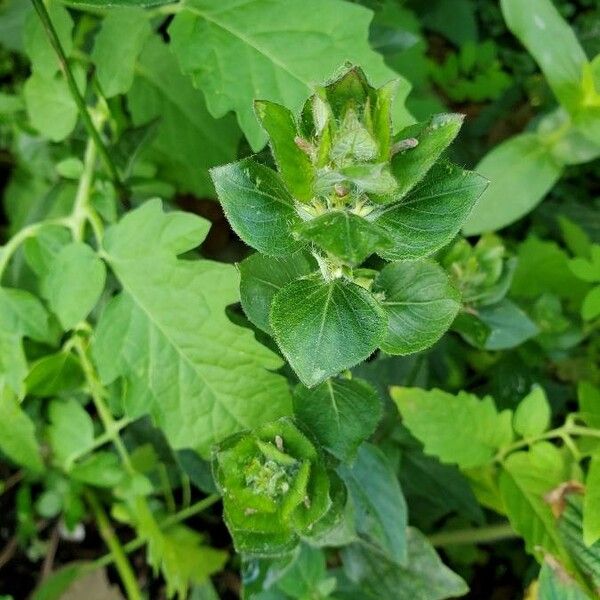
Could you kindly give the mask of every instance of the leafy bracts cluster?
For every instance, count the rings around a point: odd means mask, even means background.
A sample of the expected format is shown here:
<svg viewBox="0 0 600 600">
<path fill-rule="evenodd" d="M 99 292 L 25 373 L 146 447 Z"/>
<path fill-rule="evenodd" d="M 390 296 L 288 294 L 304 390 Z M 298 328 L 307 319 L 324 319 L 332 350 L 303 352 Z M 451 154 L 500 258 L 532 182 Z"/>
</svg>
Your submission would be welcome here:
<svg viewBox="0 0 600 600">
<path fill-rule="evenodd" d="M 313 527 L 332 507 L 329 494 L 330 482 L 323 457 L 315 445 L 286 417 L 253 431 L 245 432 L 230 437 L 215 449 L 213 463 L 213 475 L 223 497 L 225 518 L 238 552 L 259 556 L 277 555 L 290 551 L 297 546 L 300 536 L 309 536 Z"/>
<path fill-rule="evenodd" d="M 407 354 L 427 348 L 447 330 L 459 310 L 459 295 L 439 266 L 425 259 L 454 238 L 487 184 L 483 177 L 438 159 L 460 130 L 462 115 L 454 114 L 435 115 L 429 122 L 411 125 L 394 137 L 390 112 L 395 86 L 393 81 L 376 90 L 369 85 L 361 69 L 352 67 L 320 89 L 307 101 L 297 121 L 285 107 L 267 101 L 256 102 L 256 113 L 268 136 L 277 171 L 251 158 L 211 170 L 217 193 L 231 224 L 241 238 L 260 252 L 241 263 L 242 304 L 251 322 L 273 335 L 302 382 L 311 387 L 367 358 L 378 347 L 391 354 Z M 373 254 L 381 257 L 366 262 Z"/>
</svg>

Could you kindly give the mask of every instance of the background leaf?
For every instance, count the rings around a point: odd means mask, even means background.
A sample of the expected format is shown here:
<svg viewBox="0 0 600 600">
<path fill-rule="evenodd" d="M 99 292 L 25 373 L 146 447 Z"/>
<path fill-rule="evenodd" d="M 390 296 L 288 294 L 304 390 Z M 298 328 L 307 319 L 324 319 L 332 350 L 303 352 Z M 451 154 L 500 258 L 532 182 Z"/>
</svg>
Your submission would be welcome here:
<svg viewBox="0 0 600 600">
<path fill-rule="evenodd" d="M 362 7 L 337 0 L 292 0 L 284 3 L 256 0 L 241 5 L 235 0 L 224 0 L 217 6 L 210 0 L 186 0 L 169 29 L 173 49 L 184 73 L 189 74 L 195 85 L 205 93 L 209 110 L 217 118 L 234 109 L 241 127 L 254 150 L 261 149 L 267 138 L 260 128 L 253 112 L 254 99 L 275 101 L 297 113 L 315 85 L 329 76 L 346 61 L 362 65 L 374 84 L 380 85 L 399 76 L 385 66 L 382 57 L 371 50 L 368 44 L 368 28 L 372 13 Z M 402 86 L 398 93 L 396 114 L 405 124 L 409 117 L 401 106 L 410 86 L 401 79 Z"/>
</svg>

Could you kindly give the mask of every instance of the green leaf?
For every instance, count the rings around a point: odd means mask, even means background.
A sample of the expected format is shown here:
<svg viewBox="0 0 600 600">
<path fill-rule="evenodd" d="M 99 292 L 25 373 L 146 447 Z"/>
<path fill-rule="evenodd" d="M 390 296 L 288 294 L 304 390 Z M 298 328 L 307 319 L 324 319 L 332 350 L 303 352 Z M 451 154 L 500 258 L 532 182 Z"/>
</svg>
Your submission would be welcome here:
<svg viewBox="0 0 600 600">
<path fill-rule="evenodd" d="M 412 125 L 398 133 L 395 139 L 400 140 L 414 138 L 419 143 L 414 147 L 399 152 L 392 158 L 391 165 L 392 172 L 398 182 L 398 186 L 393 195 L 395 200 L 403 197 L 424 177 L 441 155 L 446 148 L 450 145 L 457 135 L 463 123 L 464 115 L 450 113 L 434 115 L 428 122 Z"/>
<path fill-rule="evenodd" d="M 217 6 L 210 0 L 185 0 L 169 29 L 171 44 L 183 71 L 191 76 L 195 86 L 204 92 L 210 112 L 217 118 L 234 109 L 241 126 L 254 150 L 261 148 L 267 138 L 253 115 L 253 101 L 257 99 L 277 102 L 297 113 L 313 89 L 314 83 L 325 79 L 346 60 L 361 65 L 377 85 L 399 77 L 384 65 L 382 57 L 370 49 L 368 42 L 368 29 L 372 13 L 364 8 L 337 0 L 293 0 L 282 5 L 264 0 L 258 0 L 240 5 L 236 0 L 224 0 Z M 408 84 L 402 80 L 402 91 L 397 97 L 396 114 L 406 122 L 408 117 L 402 105 L 408 91 Z"/>
<path fill-rule="evenodd" d="M 75 5 L 101 8 L 120 7 L 150 7 L 176 3 L 177 0 L 69 0 L 69 3 Z"/>
<path fill-rule="evenodd" d="M 93 446 L 94 438 L 94 429 L 92 419 L 80 403 L 70 398 L 63 400 L 54 400 L 49 404 L 48 413 L 50 421 L 47 432 L 48 437 L 55 461 L 66 471 L 70 470 L 75 459 Z"/>
<path fill-rule="evenodd" d="M 211 176 L 224 211 L 233 229 L 243 241 L 263 253 L 276 256 L 290 253 L 300 248 L 302 244 L 292 237 L 292 227 L 301 222 L 294 207 L 294 200 L 285 186 L 278 173 L 248 158 L 237 162 L 211 169 Z"/>
<path fill-rule="evenodd" d="M 551 293 L 561 298 L 569 299 L 576 302 L 582 299 L 588 287 L 573 274 L 569 267 L 569 258 L 566 252 L 555 242 L 542 240 L 531 234 L 519 247 L 517 267 L 515 271 L 511 288 L 512 295 L 536 300 L 542 294 Z"/>
<path fill-rule="evenodd" d="M 60 600 L 74 582 L 83 577 L 89 572 L 88 567 L 93 563 L 79 562 L 75 562 L 67 564 L 52 572 L 47 579 L 46 579 L 36 587 L 31 597 L 31 600 Z"/>
<path fill-rule="evenodd" d="M 288 284 L 315 271 L 316 263 L 310 254 L 303 252 L 297 252 L 290 255 L 279 257 L 270 257 L 256 252 L 243 260 L 238 266 L 241 278 L 240 283 L 241 304 L 248 319 L 255 325 L 271 335 L 272 331 L 269 322 L 270 307 L 274 296 L 277 292 Z"/>
<path fill-rule="evenodd" d="M 31 11 L 26 18 L 23 34 L 23 41 L 25 50 L 31 61 L 33 72 L 43 78 L 51 80 L 60 68 L 60 63 L 41 21 L 36 11 Z M 67 9 L 57 0 L 52 0 L 46 4 L 48 13 L 66 56 L 70 55 L 72 48 L 72 39 L 73 21 Z"/>
<path fill-rule="evenodd" d="M 185 76 L 180 73 L 176 60 L 167 46 L 156 36 L 152 36 L 144 47 L 136 66 L 134 83 L 127 95 L 127 102 L 135 126 L 142 126 L 158 119 L 158 130 L 149 148 L 142 153 L 144 157 L 155 159 L 159 168 L 159 174 L 168 181 L 176 183 L 181 191 L 193 193 L 200 197 L 207 195 L 213 196 L 214 192 L 208 172 L 209 167 L 234 160 L 241 134 L 232 115 L 216 121 L 209 113 L 201 93 L 193 88 Z"/>
<path fill-rule="evenodd" d="M 551 409 L 544 391 L 540 386 L 535 386 L 532 390 L 518 405 L 515 411 L 513 419 L 513 426 L 516 432 L 525 438 L 531 438 L 539 436 L 547 430 L 550 424 L 551 418 Z"/>
<path fill-rule="evenodd" d="M 295 227 L 295 231 L 300 239 L 312 242 L 325 251 L 337 257 L 354 265 L 359 265 L 379 248 L 388 244 L 388 236 L 383 229 L 361 217 L 348 211 L 331 211 L 315 218 L 302 222 Z"/>
<path fill-rule="evenodd" d="M 600 315 L 600 284 L 588 292 L 584 299 L 581 309 L 582 318 L 587 321 L 591 321 Z"/>
<path fill-rule="evenodd" d="M 417 388 L 391 387 L 391 396 L 397 406 L 405 425 L 415 437 L 423 443 L 425 452 L 438 457 L 442 462 L 455 464 L 464 469 L 482 466 L 491 461 L 498 450 L 512 441 L 511 411 L 498 412 L 491 397 L 480 399 L 473 395 L 463 392 L 453 395 L 437 389 L 427 391 Z"/>
<path fill-rule="evenodd" d="M 25 380 L 27 394 L 36 397 L 48 397 L 67 392 L 71 392 L 81 388 L 84 382 L 84 375 L 79 360 L 70 352 L 62 350 L 53 354 L 48 354 L 32 363 L 28 374 Z"/>
<path fill-rule="evenodd" d="M 584 542 L 588 547 L 600 540 L 600 511 L 597 510 L 600 505 L 600 452 L 596 452 L 592 457 L 590 462 L 586 479 L 586 489 L 584 498 L 583 515 L 583 538 Z"/>
<path fill-rule="evenodd" d="M 62 226 L 54 225 L 47 225 L 42 229 L 33 237 L 27 239 L 24 244 L 24 255 L 27 263 L 38 277 L 44 276 L 50 269 L 54 261 L 56 256 L 62 248 L 72 241 L 72 236 L 70 230 Z"/>
<path fill-rule="evenodd" d="M 205 222 L 191 214 L 163 213 L 160 201 L 154 200 L 129 213 L 106 233 L 104 247 L 108 262 L 124 290 L 107 305 L 96 330 L 93 353 L 103 382 L 107 384 L 122 376 L 129 382 L 128 393 L 124 400 L 127 413 L 132 416 L 150 413 L 175 448 L 195 448 L 205 457 L 215 442 L 234 432 L 252 427 L 290 412 L 291 402 L 285 379 L 268 371 L 281 367 L 281 360 L 254 340 L 252 332 L 234 325 L 227 319 L 224 308 L 238 300 L 238 277 L 233 266 L 201 260 L 178 260 L 175 254 L 190 250 L 200 242 L 200 235 L 195 239 L 188 235 L 182 240 L 174 235 L 187 223 L 187 231 L 206 231 Z"/>
<path fill-rule="evenodd" d="M 42 294 L 48 301 L 50 307 L 57 316 L 65 330 L 71 329 L 86 318 L 96 304 L 104 288 L 106 273 L 104 264 L 98 257 L 91 247 L 81 242 L 74 242 L 63 247 L 56 256 L 41 284 Z"/>
<path fill-rule="evenodd" d="M 600 282 L 600 245 L 594 244 L 588 248 L 589 254 L 589 258 L 577 257 L 569 261 L 569 267 L 575 276 L 584 281 L 591 283 Z"/>
<path fill-rule="evenodd" d="M 102 451 L 97 451 L 76 464 L 70 469 L 69 476 L 75 480 L 96 487 L 114 488 L 122 481 L 126 474 L 118 456 L 112 452 Z"/>
<path fill-rule="evenodd" d="M 335 596 L 341 600 L 379 600 L 383 598 L 393 598 L 397 600 L 440 600 L 462 596 L 468 592 L 468 587 L 462 578 L 445 566 L 425 536 L 410 526 L 407 530 L 408 558 L 405 566 L 400 566 L 371 551 L 363 545 L 353 544 L 341 550 L 345 570 L 352 585 L 348 585 L 348 591 L 343 587 Z"/>
<path fill-rule="evenodd" d="M 318 442 L 340 460 L 347 461 L 353 458 L 359 445 L 373 433 L 382 414 L 382 406 L 378 395 L 374 388 L 364 380 L 335 378 L 327 381 L 312 389 L 301 386 L 296 387 L 293 398 L 295 418 L 316 438 Z"/>
<path fill-rule="evenodd" d="M 363 443 L 358 450 L 357 457 L 351 467 L 342 465 L 339 471 L 349 490 L 356 507 L 358 532 L 381 550 L 389 560 L 398 565 L 407 565 L 407 542 L 406 538 L 407 518 L 407 509 L 400 485 L 391 465 L 381 450 L 371 444 Z"/>
<path fill-rule="evenodd" d="M 110 11 L 103 20 L 99 31 L 95 39 L 93 51 L 91 56 L 96 68 L 96 75 L 101 86 L 103 95 L 108 98 L 128 92 L 133 82 L 136 61 L 147 39 L 152 32 L 150 24 L 146 14 L 143 10 L 132 6 L 128 8 L 121 8 Z"/>
<path fill-rule="evenodd" d="M 392 245 L 377 251 L 381 256 L 389 260 L 397 260 L 422 258 L 432 254 L 451 241 L 460 229 L 487 185 L 487 181 L 477 173 L 463 170 L 449 163 L 438 163 L 431 169 L 426 177 L 401 201 L 374 211 L 368 217 L 387 232 L 392 241 Z"/>
<path fill-rule="evenodd" d="M 62 141 L 71 134 L 77 122 L 78 114 L 78 109 L 69 89 L 64 76 L 60 73 L 53 77 L 48 78 L 34 72 L 25 83 L 23 91 L 28 115 L 31 125 L 44 136 L 55 142 Z M 73 73 L 80 90 L 83 90 L 85 83 L 85 74 L 81 68 L 75 66 Z"/>
<path fill-rule="evenodd" d="M 549 557 L 545 559 L 540 572 L 537 599 L 542 600 L 589 600 L 589 596 L 583 591 L 577 582 L 568 575 L 558 562 Z"/>
<path fill-rule="evenodd" d="M 373 285 L 373 291 L 377 294 L 382 294 L 381 304 L 388 315 L 388 332 L 381 346 L 386 353 L 404 355 L 420 351 L 432 345 L 448 330 L 460 308 L 460 294 L 450 281 L 444 270 L 432 261 L 402 261 L 388 264 L 379 274 Z"/>
<path fill-rule="evenodd" d="M 478 308 L 476 317 L 487 327 L 489 332 L 482 347 L 488 350 L 502 350 L 515 347 L 539 333 L 539 329 L 523 310 L 510 300 L 505 299 L 495 304 Z"/>
<path fill-rule="evenodd" d="M 583 420 L 589 427 L 600 429 L 600 389 L 587 381 L 580 381 L 578 385 L 577 391 L 579 410 Z"/>
<path fill-rule="evenodd" d="M 327 577 L 327 570 L 325 556 L 323 551 L 303 544 L 299 552 L 289 567 L 286 568 L 283 574 L 277 581 L 277 587 L 293 599 L 303 600 L 310 598 L 327 598 L 335 587 L 335 578 Z"/>
<path fill-rule="evenodd" d="M 552 155 L 550 147 L 544 145 L 536 134 L 526 133 L 511 138 L 497 146 L 482 159 L 475 170 L 490 181 L 489 187 L 471 214 L 462 230 L 467 235 L 473 235 L 500 229 L 512 223 L 530 212 L 544 197 L 559 179 L 564 168 Z"/>
<path fill-rule="evenodd" d="M 544 499 L 545 495 L 564 481 L 568 479 L 570 475 L 561 451 L 556 447 L 546 442 L 538 442 L 527 452 L 522 451 L 513 453 L 504 461 L 499 483 L 502 500 L 508 517 L 515 531 L 524 538 L 527 551 L 538 556 L 544 550 L 570 563 L 560 538 L 550 506 Z"/>
<path fill-rule="evenodd" d="M 559 102 L 569 109 L 573 109 L 579 104 L 582 94 L 581 84 L 584 66 L 587 62 L 586 56 L 574 32 L 560 15 L 551 0 L 531 0 L 525 5 L 519 0 L 500 0 L 504 17 L 509 28 L 520 40 L 539 65 Z"/>
<path fill-rule="evenodd" d="M 311 200 L 314 195 L 314 171 L 312 163 L 309 157 L 295 142 L 298 135 L 298 129 L 292 113 L 286 108 L 276 103 L 258 100 L 254 104 L 256 113 L 264 129 L 269 137 L 271 149 L 283 181 L 290 192 L 295 198 L 303 202 Z"/>
<path fill-rule="evenodd" d="M 276 341 L 292 367 L 304 384 L 311 387 L 338 373 L 355 365 L 368 357 L 382 341 L 386 327 L 386 317 L 382 308 L 369 292 L 353 283 L 340 278 L 327 282 L 317 273 L 310 277 L 297 280 L 287 285 L 275 294 L 271 307 L 270 322 Z"/>
<path fill-rule="evenodd" d="M 591 588 L 597 592 L 600 588 L 600 540 L 588 547 L 584 542 L 582 524 L 582 500 L 579 494 L 571 493 L 567 490 L 564 497 L 560 499 L 562 512 L 557 522 L 558 529 L 561 539 L 573 560 L 579 571 L 583 573 Z"/>
<path fill-rule="evenodd" d="M 42 472 L 44 468 L 40 448 L 35 436 L 35 425 L 27 414 L 21 408 L 13 392 L 4 385 L 0 378 L 0 450 L 14 462 L 36 474 Z"/>
<path fill-rule="evenodd" d="M 28 337 L 37 341 L 48 342 L 50 335 L 48 327 L 48 316 L 42 304 L 35 296 L 23 290 L 4 288 L 0 288 L 0 377 L 4 378 L 5 382 L 15 393 L 20 394 L 24 391 L 23 382 L 27 374 L 27 363 L 22 344 L 22 337 Z"/>
</svg>

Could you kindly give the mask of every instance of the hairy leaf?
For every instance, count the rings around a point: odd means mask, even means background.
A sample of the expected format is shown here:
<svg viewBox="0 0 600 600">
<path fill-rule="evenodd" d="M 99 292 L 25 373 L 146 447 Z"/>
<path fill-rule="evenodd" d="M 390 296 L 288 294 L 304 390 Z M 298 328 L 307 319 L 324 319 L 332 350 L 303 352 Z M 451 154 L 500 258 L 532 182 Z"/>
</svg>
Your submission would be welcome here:
<svg viewBox="0 0 600 600">
<path fill-rule="evenodd" d="M 374 282 L 373 291 L 383 295 L 381 303 L 388 316 L 388 329 L 386 337 L 380 347 L 389 354 L 410 354 L 424 349 L 436 342 L 451 325 L 460 307 L 460 294 L 450 281 L 444 270 L 432 261 L 402 261 L 389 264 L 384 267 Z"/>
<path fill-rule="evenodd" d="M 271 308 L 270 321 L 277 342 L 292 367 L 304 384 L 311 387 L 338 373 L 355 365 L 369 356 L 381 342 L 386 329 L 386 316 L 380 305 L 369 292 L 355 284 L 342 279 L 327 282 L 317 274 L 311 277 L 297 280 L 287 285 L 275 294 Z"/>
</svg>

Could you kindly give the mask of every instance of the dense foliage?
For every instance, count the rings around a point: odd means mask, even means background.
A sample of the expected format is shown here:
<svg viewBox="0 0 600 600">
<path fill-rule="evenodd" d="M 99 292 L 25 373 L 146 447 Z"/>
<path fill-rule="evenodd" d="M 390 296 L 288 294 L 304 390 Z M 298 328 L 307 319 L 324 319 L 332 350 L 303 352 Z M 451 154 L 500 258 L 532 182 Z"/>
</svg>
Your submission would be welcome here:
<svg viewBox="0 0 600 600">
<path fill-rule="evenodd" d="M 600 594 L 600 8 L 595 0 L 248 0 L 4 0 L 0 6 L 0 161 L 3 189 L 0 258 L 0 599 L 4 600 L 73 598 L 307 600 L 494 598 L 585 600 Z"/>
</svg>

